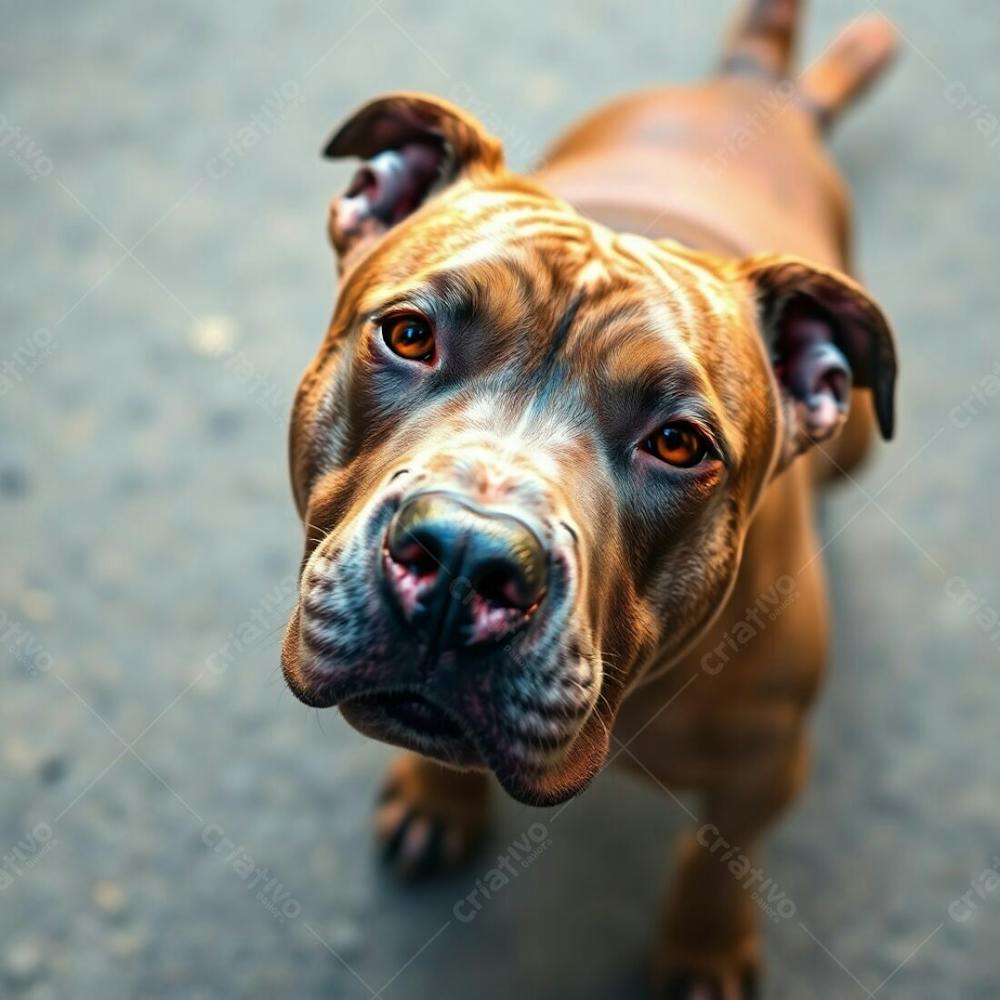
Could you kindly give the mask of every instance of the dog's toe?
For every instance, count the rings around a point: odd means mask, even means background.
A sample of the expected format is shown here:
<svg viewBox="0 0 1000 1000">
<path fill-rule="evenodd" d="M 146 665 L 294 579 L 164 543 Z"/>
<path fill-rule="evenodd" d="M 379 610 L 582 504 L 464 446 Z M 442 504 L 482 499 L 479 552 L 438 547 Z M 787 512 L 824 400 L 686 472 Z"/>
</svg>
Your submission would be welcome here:
<svg viewBox="0 0 1000 1000">
<path fill-rule="evenodd" d="M 400 878 L 412 880 L 434 876 L 460 866 L 472 852 L 480 839 L 480 830 L 467 825 L 449 824 L 444 818 L 423 814 L 415 807 L 401 800 L 391 800 L 378 809 L 375 822 L 376 836 L 384 863 Z"/>
<path fill-rule="evenodd" d="M 718 976 L 687 972 L 678 972 L 671 976 L 664 985 L 664 990 L 660 995 L 666 1000 L 755 1000 L 758 996 L 756 971 L 747 969 L 743 974 Z"/>
<path fill-rule="evenodd" d="M 383 860 L 393 871 L 401 877 L 414 879 L 431 875 L 442 867 L 442 831 L 440 822 L 417 814 L 400 803 L 395 804 L 404 808 L 384 808 L 377 820 L 377 837 L 380 841 Z"/>
<path fill-rule="evenodd" d="M 434 876 L 460 866 L 478 845 L 484 830 L 486 809 L 485 780 L 482 775 L 453 772 L 442 776 L 440 766 L 413 755 L 405 755 L 393 763 L 383 785 L 375 815 L 375 835 L 383 860 L 393 873 L 402 879 L 413 880 Z"/>
</svg>

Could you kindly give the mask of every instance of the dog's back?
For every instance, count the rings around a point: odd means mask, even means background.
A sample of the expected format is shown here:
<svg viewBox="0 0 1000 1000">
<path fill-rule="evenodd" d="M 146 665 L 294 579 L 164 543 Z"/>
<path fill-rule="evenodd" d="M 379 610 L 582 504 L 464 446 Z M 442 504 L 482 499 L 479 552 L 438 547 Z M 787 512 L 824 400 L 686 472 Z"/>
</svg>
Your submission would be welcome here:
<svg viewBox="0 0 1000 1000">
<path fill-rule="evenodd" d="M 706 243 L 705 249 L 742 255 L 760 251 L 796 253 L 844 270 L 849 264 L 846 188 L 819 138 L 892 58 L 894 39 L 891 27 L 881 17 L 863 18 L 853 23 L 798 79 L 790 75 L 799 4 L 767 0 L 757 0 L 737 27 L 717 74 L 697 86 L 655 88 L 623 96 L 577 123 L 548 151 L 537 174 L 540 180 L 589 215 L 617 228 L 623 218 L 635 224 L 643 235 L 677 237 Z"/>
</svg>

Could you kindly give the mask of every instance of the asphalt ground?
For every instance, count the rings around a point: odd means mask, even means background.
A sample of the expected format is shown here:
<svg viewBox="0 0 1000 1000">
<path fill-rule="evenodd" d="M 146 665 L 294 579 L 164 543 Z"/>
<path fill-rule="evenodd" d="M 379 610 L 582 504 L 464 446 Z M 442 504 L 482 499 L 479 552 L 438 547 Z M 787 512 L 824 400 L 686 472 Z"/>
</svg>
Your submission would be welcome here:
<svg viewBox="0 0 1000 1000">
<path fill-rule="evenodd" d="M 367 831 L 373 790 L 389 751 L 293 700 L 277 673 L 278 646 L 301 544 L 285 474 L 285 423 L 292 390 L 324 330 L 335 290 L 324 209 L 348 169 L 320 161 L 319 145 L 347 111 L 377 92 L 404 87 L 449 95 L 480 115 L 505 139 L 514 165 L 526 166 L 558 129 L 598 102 L 631 87 L 695 78 L 712 62 L 729 5 L 408 1 L 179 3 L 7 4 L 1 63 L 0 184 L 4 199 L 0 408 L 0 658 L 0 995 L 22 998 L 434 997 L 641 998 L 671 841 L 686 817 L 663 792 L 610 772 L 557 817 L 501 800 L 490 844 L 464 876 L 413 890 L 394 886 L 375 865 Z M 834 148 L 856 192 L 860 272 L 896 323 L 902 356 L 899 432 L 858 478 L 829 496 L 822 513 L 837 630 L 828 681 L 815 715 L 816 751 L 811 786 L 769 841 L 763 864 L 795 910 L 767 926 L 767 997 L 989 998 L 1000 994 L 999 889 L 983 872 L 1000 866 L 1000 778 L 997 544 L 997 278 L 1000 23 L 992 4 L 897 1 L 883 6 L 904 35 L 901 65 L 837 135 Z M 466 922 L 454 907 L 540 823 L 544 848 Z M 868 3 L 816 1 L 808 19 L 807 56 Z"/>
</svg>

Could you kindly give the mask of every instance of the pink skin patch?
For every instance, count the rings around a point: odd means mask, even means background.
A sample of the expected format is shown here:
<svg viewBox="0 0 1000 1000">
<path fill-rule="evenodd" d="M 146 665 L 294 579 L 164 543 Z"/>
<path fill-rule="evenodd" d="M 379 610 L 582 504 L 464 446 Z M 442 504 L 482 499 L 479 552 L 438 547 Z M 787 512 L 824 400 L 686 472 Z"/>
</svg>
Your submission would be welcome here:
<svg viewBox="0 0 1000 1000">
<path fill-rule="evenodd" d="M 438 577 L 439 571 L 434 569 L 423 572 L 415 572 L 407 565 L 394 560 L 387 548 L 383 548 L 383 563 L 387 578 L 392 586 L 407 620 L 411 620 L 418 609 L 422 597 L 432 588 Z"/>
<path fill-rule="evenodd" d="M 476 593 L 472 593 L 469 600 L 471 615 L 471 628 L 466 644 L 473 645 L 482 642 L 495 642 L 511 631 L 527 619 L 537 606 L 527 609 L 495 604 Z"/>
</svg>

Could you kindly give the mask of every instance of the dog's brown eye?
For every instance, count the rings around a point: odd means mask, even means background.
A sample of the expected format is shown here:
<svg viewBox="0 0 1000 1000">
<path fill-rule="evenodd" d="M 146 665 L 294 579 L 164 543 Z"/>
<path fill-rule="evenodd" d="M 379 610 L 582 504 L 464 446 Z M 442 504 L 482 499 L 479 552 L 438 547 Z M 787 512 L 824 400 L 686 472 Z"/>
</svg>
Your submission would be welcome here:
<svg viewBox="0 0 1000 1000">
<path fill-rule="evenodd" d="M 407 360 L 428 362 L 433 359 L 435 343 L 432 329 L 428 321 L 418 314 L 407 313 L 388 317 L 381 321 L 381 332 L 386 344 L 394 353 Z"/>
<path fill-rule="evenodd" d="M 645 442 L 646 448 L 654 456 L 671 465 L 682 468 L 688 468 L 696 466 L 709 454 L 710 448 L 703 436 L 690 424 L 682 423 L 672 423 L 664 426 Z"/>
</svg>

